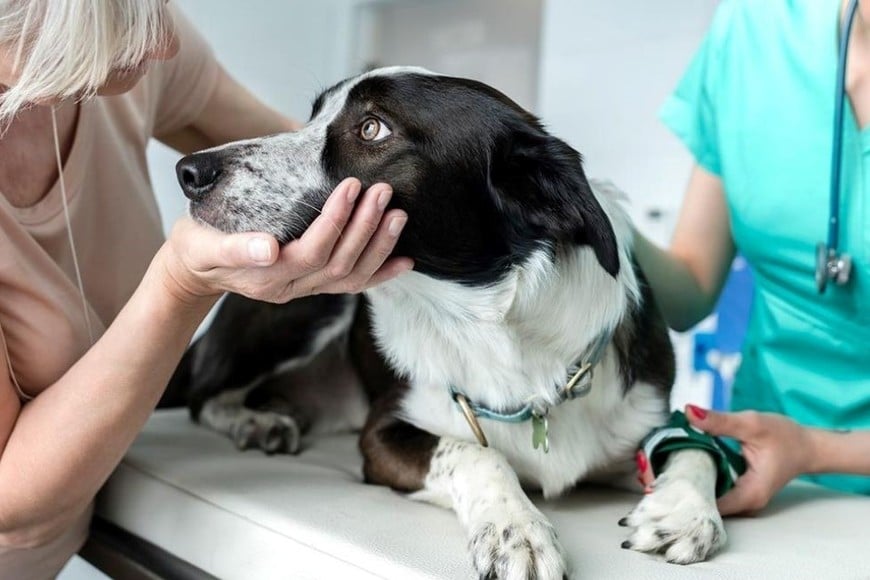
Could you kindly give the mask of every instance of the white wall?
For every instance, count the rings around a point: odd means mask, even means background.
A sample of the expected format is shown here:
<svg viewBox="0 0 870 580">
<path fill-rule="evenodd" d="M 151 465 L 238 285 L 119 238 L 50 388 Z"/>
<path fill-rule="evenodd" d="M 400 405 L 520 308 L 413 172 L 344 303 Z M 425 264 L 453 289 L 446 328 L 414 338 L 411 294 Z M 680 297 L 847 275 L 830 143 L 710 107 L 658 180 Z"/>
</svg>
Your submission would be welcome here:
<svg viewBox="0 0 870 580">
<path fill-rule="evenodd" d="M 633 203 L 633 216 L 645 233 L 662 242 L 669 238 L 670 220 L 679 205 L 692 161 L 682 146 L 658 121 L 657 112 L 676 84 L 703 36 L 718 0 L 547 0 L 545 6 L 539 92 L 539 112 L 554 133 L 566 139 L 585 156 L 588 175 L 609 178 L 629 193 Z M 646 211 L 652 208 L 661 208 L 666 212 L 664 222 L 660 226 L 646 219 Z"/>
<path fill-rule="evenodd" d="M 662 245 L 668 243 L 692 163 L 691 156 L 658 120 L 658 110 L 674 88 L 703 37 L 718 0 L 547 0 L 545 6 L 539 89 L 539 112 L 554 133 L 566 139 L 585 156 L 587 175 L 610 179 L 630 194 L 632 218 L 642 232 Z M 671 401 L 676 408 L 687 402 L 710 405 L 712 389 L 712 376 L 692 371 L 694 339 L 692 333 L 673 335 L 677 356 L 677 379 Z M 661 218 L 650 219 L 649 210 L 659 210 Z"/>
<path fill-rule="evenodd" d="M 475 79 L 497 88 L 528 109 L 536 109 L 542 7 L 544 0 L 376 0 L 359 5 L 359 33 L 356 54 L 351 56 L 353 72 L 384 65 L 418 65 L 440 73 Z"/>
</svg>

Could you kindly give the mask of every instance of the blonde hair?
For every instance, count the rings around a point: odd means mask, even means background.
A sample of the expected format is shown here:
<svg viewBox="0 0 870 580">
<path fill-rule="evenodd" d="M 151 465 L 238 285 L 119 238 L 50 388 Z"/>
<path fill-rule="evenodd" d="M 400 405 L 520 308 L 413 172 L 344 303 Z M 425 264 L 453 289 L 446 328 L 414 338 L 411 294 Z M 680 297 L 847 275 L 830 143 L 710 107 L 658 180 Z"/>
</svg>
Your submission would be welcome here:
<svg viewBox="0 0 870 580">
<path fill-rule="evenodd" d="M 13 60 L 11 69 L 17 77 L 16 83 L 0 94 L 0 124 L 11 119 L 16 112 L 32 103 L 54 99 L 85 98 L 93 95 L 114 70 L 134 68 L 143 62 L 150 53 L 168 40 L 168 20 L 165 0 L 0 0 L 0 45 Z"/>
</svg>

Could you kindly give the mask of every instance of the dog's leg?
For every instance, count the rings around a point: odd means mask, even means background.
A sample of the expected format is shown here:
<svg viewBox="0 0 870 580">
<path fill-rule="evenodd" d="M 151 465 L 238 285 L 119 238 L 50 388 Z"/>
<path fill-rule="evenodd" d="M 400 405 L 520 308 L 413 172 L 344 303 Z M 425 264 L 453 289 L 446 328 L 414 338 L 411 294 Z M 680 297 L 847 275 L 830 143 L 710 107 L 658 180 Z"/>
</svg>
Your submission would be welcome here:
<svg viewBox="0 0 870 580">
<path fill-rule="evenodd" d="M 415 498 L 450 507 L 455 510 L 467 535 L 474 565 L 481 578 L 559 580 L 567 573 L 566 558 L 553 527 L 544 515 L 535 507 L 522 490 L 516 474 L 502 455 L 493 449 L 454 439 L 442 438 L 434 452 L 423 490 L 415 494 Z"/>
<path fill-rule="evenodd" d="M 268 410 L 257 410 L 246 407 L 245 402 L 249 394 L 258 386 L 249 386 L 242 388 L 223 392 L 205 402 L 200 413 L 199 421 L 204 425 L 230 438 L 240 450 L 256 447 L 269 454 L 281 452 L 288 453 L 298 453 L 303 432 L 301 422 L 286 410 L 279 412 Z"/>
<path fill-rule="evenodd" d="M 364 457 L 364 475 L 367 482 L 389 486 L 400 491 L 415 492 L 411 497 L 455 510 L 467 535 L 474 565 L 481 578 L 557 580 L 562 578 L 566 570 L 565 557 L 552 526 L 525 495 L 514 472 L 504 457 L 493 449 L 462 441 L 438 437 L 395 418 L 392 414 L 396 401 L 383 399 L 376 402 L 360 440 L 360 447 Z"/>
<path fill-rule="evenodd" d="M 716 469 L 712 458 L 703 450 L 680 450 L 670 455 L 661 474 L 655 480 L 652 492 L 644 497 L 639 504 L 620 524 L 634 528 L 623 547 L 645 552 L 662 553 L 668 562 L 687 564 L 704 560 L 717 551 L 727 541 L 723 523 L 717 508 L 715 495 Z"/>
<path fill-rule="evenodd" d="M 225 391 L 205 400 L 198 418 L 201 423 L 231 438 L 239 449 L 258 448 L 267 453 L 299 453 L 303 436 L 359 430 L 362 426 L 369 407 L 358 378 L 347 357 L 345 340 L 339 337 L 325 345 L 313 356 L 288 360 L 273 372 L 257 379 L 245 388 Z"/>
</svg>

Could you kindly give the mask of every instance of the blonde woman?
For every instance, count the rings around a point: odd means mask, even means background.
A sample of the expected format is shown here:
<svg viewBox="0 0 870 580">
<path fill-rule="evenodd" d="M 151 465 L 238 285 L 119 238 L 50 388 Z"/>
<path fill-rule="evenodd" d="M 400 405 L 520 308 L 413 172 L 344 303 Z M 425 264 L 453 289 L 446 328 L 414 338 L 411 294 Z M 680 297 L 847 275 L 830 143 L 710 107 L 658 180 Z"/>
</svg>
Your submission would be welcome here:
<svg viewBox="0 0 870 580">
<path fill-rule="evenodd" d="M 197 325 L 222 293 L 230 291 L 269 301 L 284 301 L 315 292 L 356 291 L 410 269 L 409 259 L 386 260 L 407 218 L 399 211 L 384 211 L 392 192 L 382 183 L 362 194 L 359 182 L 347 179 L 330 196 L 322 216 L 302 238 L 280 249 L 274 238 L 262 234 L 222 235 L 183 218 L 164 242 L 145 161 L 145 148 L 152 136 L 184 153 L 233 140 L 295 129 L 296 125 L 257 101 L 222 70 L 201 38 L 164 0 L 0 0 L 0 245 L 0 574 L 5 578 L 45 578 L 54 576 L 85 539 L 91 502 L 148 417 Z"/>
</svg>

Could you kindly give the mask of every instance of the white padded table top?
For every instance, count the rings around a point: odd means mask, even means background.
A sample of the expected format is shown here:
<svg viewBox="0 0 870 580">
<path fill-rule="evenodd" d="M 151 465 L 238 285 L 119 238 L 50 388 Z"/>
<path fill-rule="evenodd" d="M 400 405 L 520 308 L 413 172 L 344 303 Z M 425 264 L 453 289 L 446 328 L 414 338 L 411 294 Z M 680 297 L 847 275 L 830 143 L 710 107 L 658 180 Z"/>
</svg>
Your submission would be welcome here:
<svg viewBox="0 0 870 580">
<path fill-rule="evenodd" d="M 349 435 L 321 439 L 298 456 L 266 456 L 257 451 L 237 452 L 230 441 L 190 422 L 185 411 L 161 411 L 154 415 L 100 495 L 97 511 L 101 516 L 219 578 L 398 578 L 474 578 L 462 533 L 453 512 L 407 500 L 389 489 L 361 484 L 361 458 L 356 447 L 356 437 Z M 616 525 L 640 497 L 611 490 L 583 488 L 557 501 L 535 500 L 554 524 L 571 559 L 574 578 L 607 579 L 762 579 L 769 580 L 870 579 L 870 498 L 839 494 L 805 484 L 792 484 L 760 517 L 726 520 L 729 545 L 709 562 L 682 567 L 619 548 L 626 531 Z"/>
</svg>

